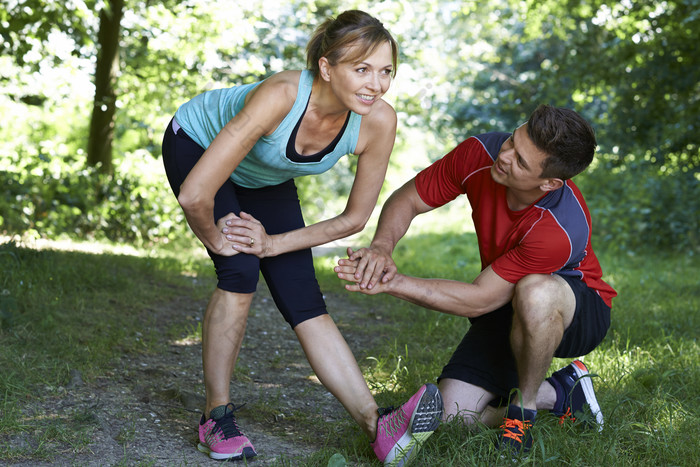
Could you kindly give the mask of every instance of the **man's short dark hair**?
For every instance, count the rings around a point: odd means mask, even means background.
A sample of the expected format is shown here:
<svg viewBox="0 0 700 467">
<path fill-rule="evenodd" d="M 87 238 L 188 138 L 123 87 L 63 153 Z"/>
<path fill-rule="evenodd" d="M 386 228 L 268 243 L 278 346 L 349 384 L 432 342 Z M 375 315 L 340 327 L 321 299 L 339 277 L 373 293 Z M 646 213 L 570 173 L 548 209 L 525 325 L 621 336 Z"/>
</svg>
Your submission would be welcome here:
<svg viewBox="0 0 700 467">
<path fill-rule="evenodd" d="M 563 180 L 569 179 L 582 172 L 589 166 L 593 159 L 597 144 L 593 128 L 586 120 L 573 110 L 545 105 L 541 105 L 531 114 L 527 128 L 528 135 L 537 148 L 549 155 L 542 164 L 541 178 L 559 178 Z"/>
</svg>

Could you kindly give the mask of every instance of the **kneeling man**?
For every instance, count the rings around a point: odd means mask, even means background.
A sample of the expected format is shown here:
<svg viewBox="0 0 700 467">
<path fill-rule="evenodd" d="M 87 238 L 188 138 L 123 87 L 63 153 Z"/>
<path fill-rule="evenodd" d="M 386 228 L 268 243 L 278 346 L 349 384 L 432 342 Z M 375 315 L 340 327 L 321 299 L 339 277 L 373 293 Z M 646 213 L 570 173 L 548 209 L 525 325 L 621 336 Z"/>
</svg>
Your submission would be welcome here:
<svg viewBox="0 0 700 467">
<path fill-rule="evenodd" d="M 354 251 L 348 248 L 348 259 L 340 259 L 335 269 L 339 278 L 353 282 L 345 288 L 367 294 L 386 293 L 436 311 L 467 317 L 472 324 L 438 379 L 445 406 L 445 417 L 460 416 L 468 423 L 479 421 L 492 426 L 502 425 L 499 447 L 518 454 L 529 451 L 532 441 L 529 431 L 539 407 L 566 418 L 588 406 L 601 429 L 603 420 L 586 367 L 579 359 L 545 379 L 553 357 L 570 358 L 588 354 L 602 341 L 610 325 L 611 299 L 617 294 L 602 278 L 602 271 L 591 244 L 591 219 L 584 198 L 571 179 L 590 165 L 597 145 L 593 129 L 580 115 L 571 110 L 542 105 L 533 112 L 528 121 L 511 133 L 487 133 L 467 139 L 392 194 L 383 207 L 376 232 L 370 246 Z M 435 278 L 418 278 L 399 274 L 392 258 L 393 249 L 407 231 L 413 218 L 448 203 L 464 193 L 471 204 L 483 270 L 471 283 Z M 504 412 L 495 408 L 500 400 L 509 401 Z"/>
</svg>

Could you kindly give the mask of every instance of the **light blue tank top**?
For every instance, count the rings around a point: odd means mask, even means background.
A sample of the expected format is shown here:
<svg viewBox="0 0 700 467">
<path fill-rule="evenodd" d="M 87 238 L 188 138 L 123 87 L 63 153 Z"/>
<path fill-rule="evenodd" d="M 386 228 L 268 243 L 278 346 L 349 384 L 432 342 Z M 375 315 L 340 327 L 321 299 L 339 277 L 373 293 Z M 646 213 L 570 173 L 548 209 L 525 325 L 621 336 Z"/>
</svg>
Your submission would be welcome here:
<svg viewBox="0 0 700 467">
<path fill-rule="evenodd" d="M 234 171 L 230 178 L 235 183 L 247 188 L 258 188 L 279 184 L 298 176 L 318 174 L 328 171 L 343 155 L 354 153 L 359 136 L 361 116 L 352 112 L 345 130 L 334 149 L 317 162 L 293 162 L 286 157 L 286 147 L 291 134 L 297 122 L 305 111 L 311 92 L 313 76 L 309 70 L 303 70 L 300 77 L 297 96 L 294 104 L 290 111 L 271 135 L 260 138 Z M 203 148 L 207 148 L 225 125 L 243 108 L 246 95 L 260 83 L 254 83 L 230 88 L 208 91 L 201 94 L 179 107 L 175 115 L 175 119 L 188 135 Z"/>
</svg>

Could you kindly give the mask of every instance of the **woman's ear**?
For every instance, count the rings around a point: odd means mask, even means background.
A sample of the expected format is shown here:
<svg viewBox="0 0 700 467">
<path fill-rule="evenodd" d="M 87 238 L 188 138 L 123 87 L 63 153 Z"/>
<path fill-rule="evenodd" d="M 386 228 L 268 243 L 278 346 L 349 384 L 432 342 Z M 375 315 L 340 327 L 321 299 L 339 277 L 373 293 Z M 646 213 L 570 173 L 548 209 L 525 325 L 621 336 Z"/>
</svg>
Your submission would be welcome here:
<svg viewBox="0 0 700 467">
<path fill-rule="evenodd" d="M 319 68 L 319 73 L 321 78 L 325 81 L 330 81 L 331 71 L 331 65 L 326 57 L 321 57 L 318 62 Z"/>
</svg>

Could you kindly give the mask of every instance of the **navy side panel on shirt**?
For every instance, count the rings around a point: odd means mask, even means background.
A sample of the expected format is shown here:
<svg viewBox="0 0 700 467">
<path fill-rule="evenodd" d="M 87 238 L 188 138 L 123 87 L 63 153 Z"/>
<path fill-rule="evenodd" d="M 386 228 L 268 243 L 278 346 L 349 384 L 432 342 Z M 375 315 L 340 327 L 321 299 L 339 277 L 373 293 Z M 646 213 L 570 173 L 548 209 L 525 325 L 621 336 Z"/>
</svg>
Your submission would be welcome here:
<svg viewBox="0 0 700 467">
<path fill-rule="evenodd" d="M 495 161 L 501 148 L 503 144 L 513 133 L 497 132 L 490 132 L 492 133 L 487 133 L 476 136 L 475 138 L 478 139 L 492 160 Z"/>
<path fill-rule="evenodd" d="M 581 263 L 585 257 L 590 233 L 590 229 L 584 209 L 572 190 L 567 181 L 562 188 L 553 191 L 536 203 L 537 207 L 548 211 L 566 234 L 571 244 L 571 256 L 565 265 L 559 273 L 581 278 L 582 273 L 576 269 Z"/>
</svg>

